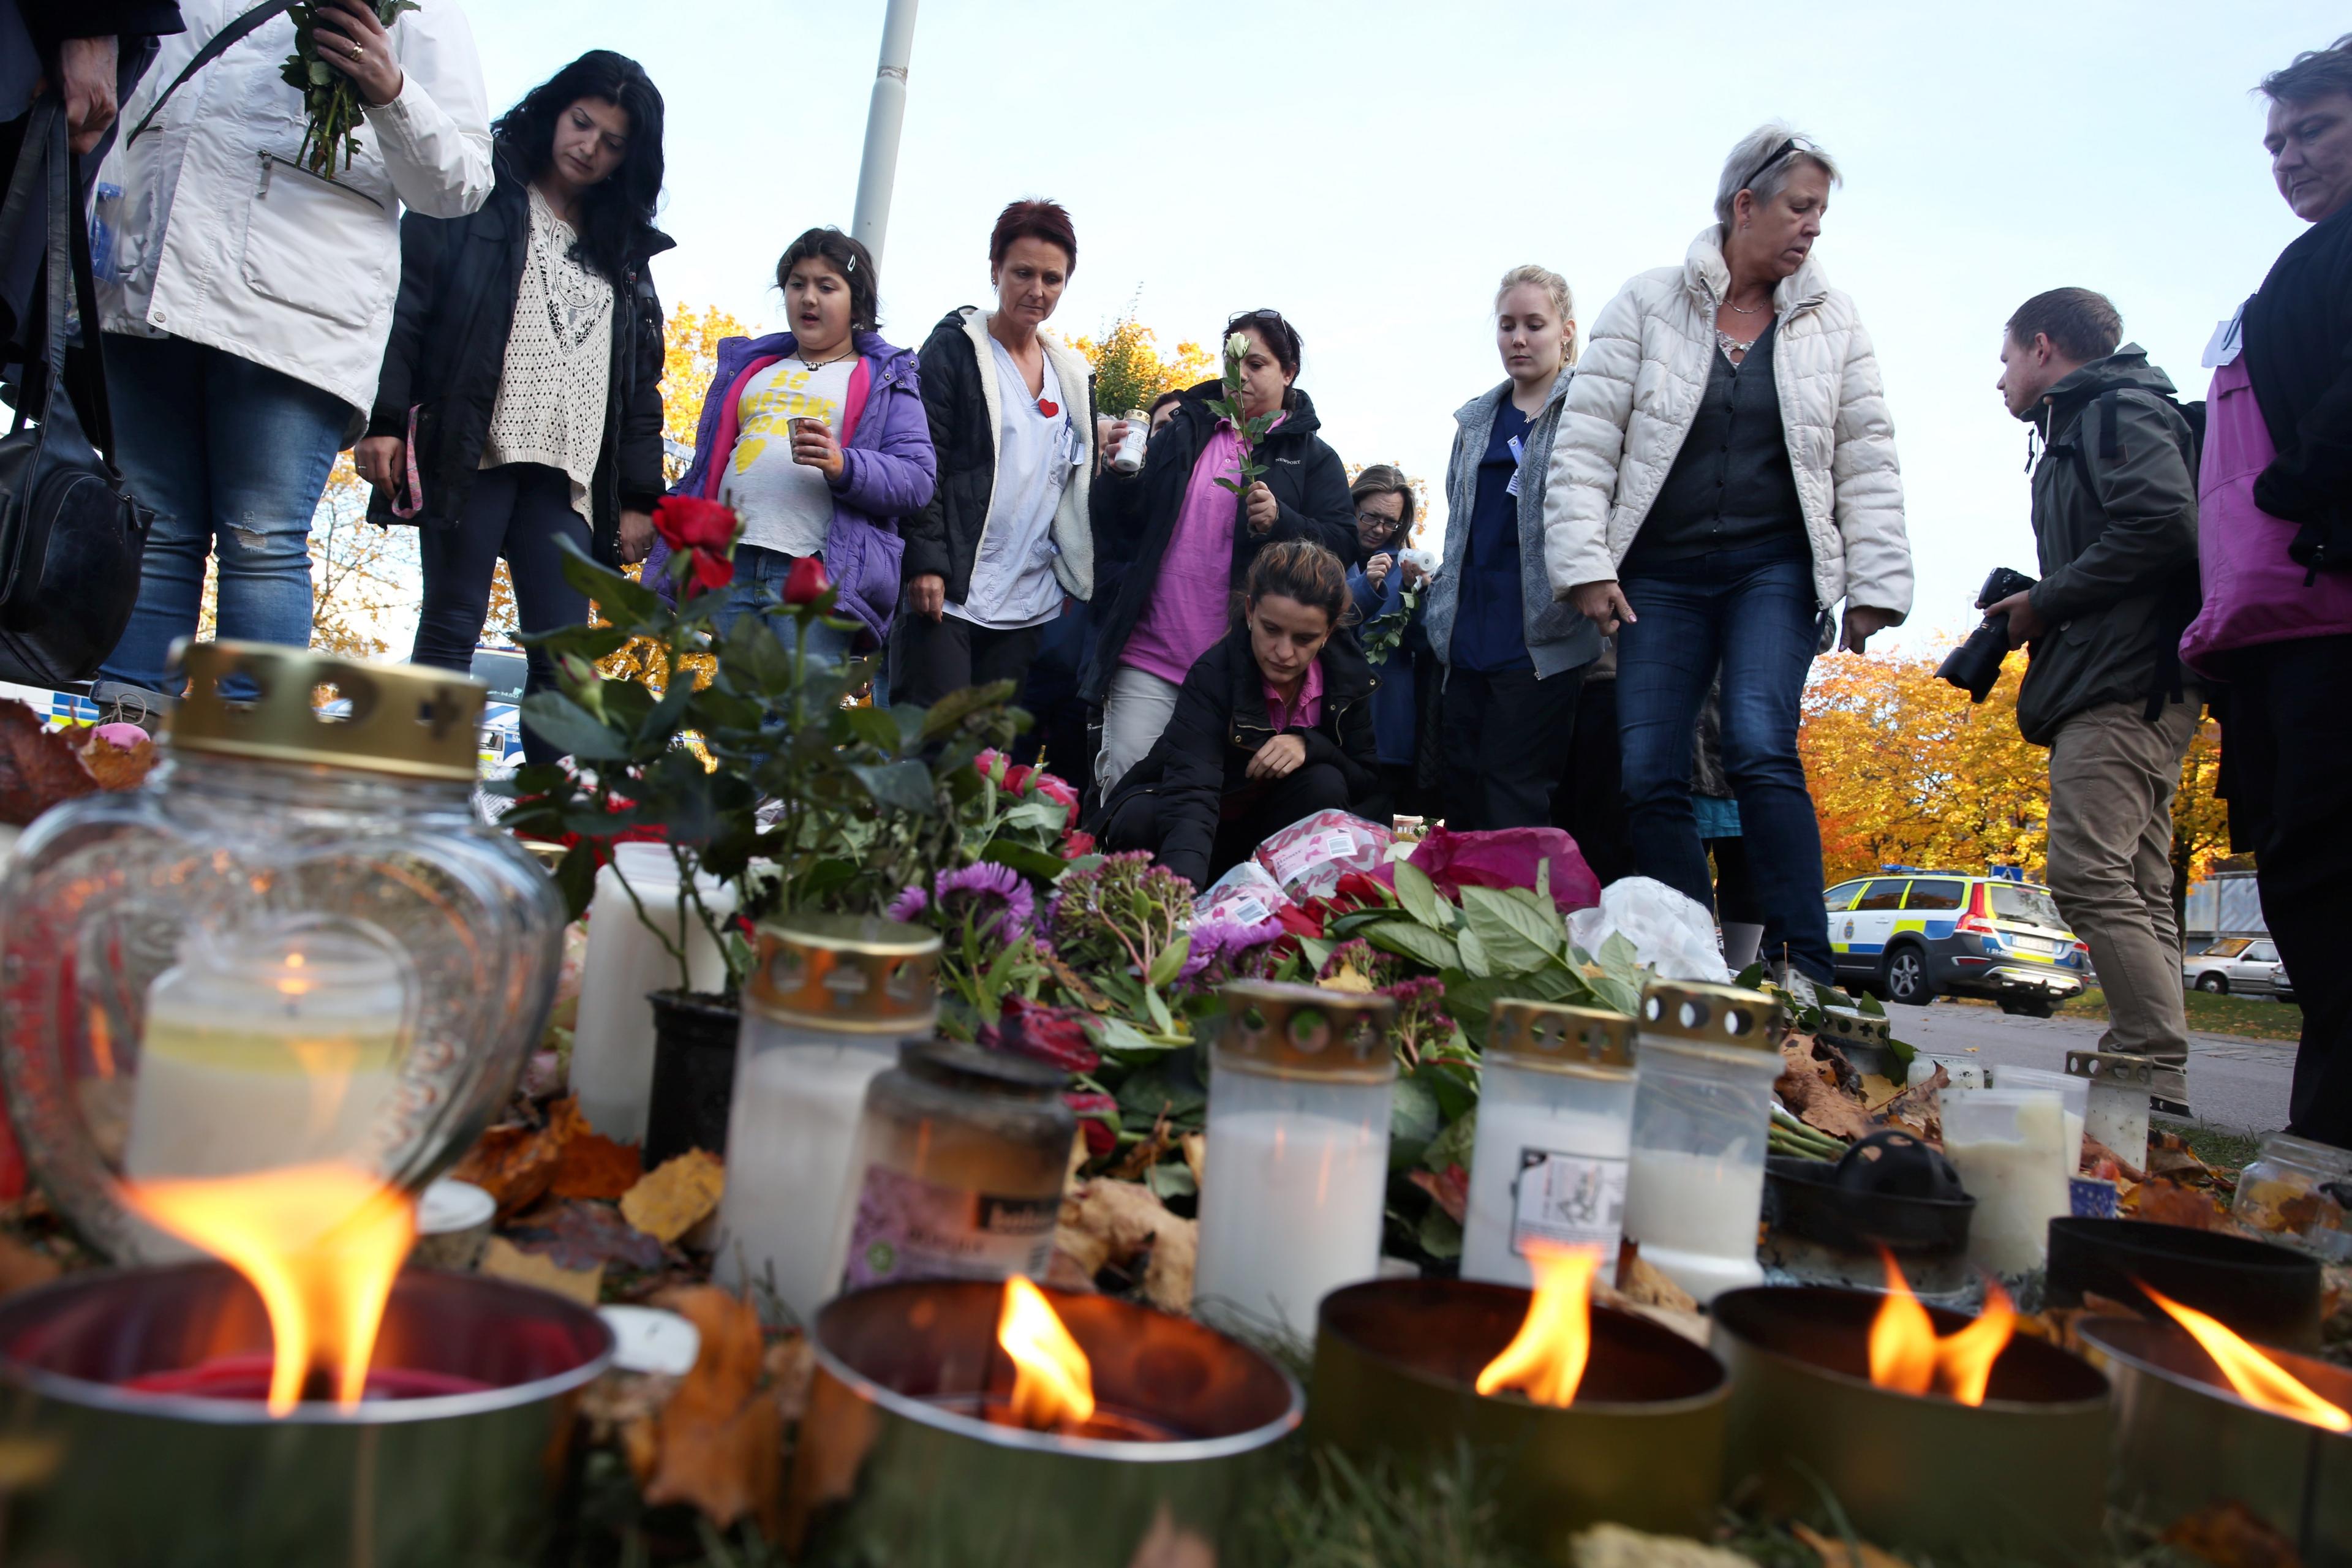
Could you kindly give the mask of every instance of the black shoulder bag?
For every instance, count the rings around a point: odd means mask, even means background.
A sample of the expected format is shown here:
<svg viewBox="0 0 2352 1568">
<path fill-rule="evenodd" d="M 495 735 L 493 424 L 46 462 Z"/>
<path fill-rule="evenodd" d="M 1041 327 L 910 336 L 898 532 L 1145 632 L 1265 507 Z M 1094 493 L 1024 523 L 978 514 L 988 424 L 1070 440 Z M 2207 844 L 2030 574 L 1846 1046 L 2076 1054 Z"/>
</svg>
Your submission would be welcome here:
<svg viewBox="0 0 2352 1568">
<path fill-rule="evenodd" d="M 15 427 L 0 443 L 0 679 L 54 689 L 91 679 L 123 631 L 140 592 L 142 554 L 153 513 L 127 493 L 109 456 L 114 444 L 99 347 L 99 322 L 86 229 L 78 220 L 67 128 L 59 99 L 52 91 L 35 104 L 0 218 L 0 247 L 20 232 L 35 205 L 37 186 L 45 190 L 47 225 L 45 302 L 39 364 L 28 354 Z M 86 432 L 65 381 L 70 298 L 79 301 L 92 430 Z"/>
</svg>

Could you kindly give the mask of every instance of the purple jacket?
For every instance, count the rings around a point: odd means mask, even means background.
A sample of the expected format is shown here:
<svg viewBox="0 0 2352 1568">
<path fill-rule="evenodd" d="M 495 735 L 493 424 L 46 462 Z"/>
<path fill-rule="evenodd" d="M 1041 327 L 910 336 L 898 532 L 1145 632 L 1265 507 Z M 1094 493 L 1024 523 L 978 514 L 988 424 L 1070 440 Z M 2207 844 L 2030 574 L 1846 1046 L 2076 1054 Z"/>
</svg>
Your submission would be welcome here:
<svg viewBox="0 0 2352 1568">
<path fill-rule="evenodd" d="M 929 423 L 919 391 L 917 355 L 862 331 L 853 341 L 865 362 L 860 378 L 868 385 L 865 403 L 845 424 L 843 471 L 830 485 L 835 503 L 823 555 L 828 575 L 839 591 L 836 611 L 858 620 L 878 645 L 886 636 L 899 596 L 903 544 L 898 520 L 929 503 L 937 469 Z M 793 334 L 781 331 L 755 339 L 727 337 L 718 345 L 716 367 L 698 418 L 694 460 L 669 494 L 714 500 L 725 457 L 732 450 L 741 384 L 751 374 L 795 352 Z M 667 597 L 669 588 L 660 571 L 670 552 L 658 538 L 644 569 Z"/>
</svg>

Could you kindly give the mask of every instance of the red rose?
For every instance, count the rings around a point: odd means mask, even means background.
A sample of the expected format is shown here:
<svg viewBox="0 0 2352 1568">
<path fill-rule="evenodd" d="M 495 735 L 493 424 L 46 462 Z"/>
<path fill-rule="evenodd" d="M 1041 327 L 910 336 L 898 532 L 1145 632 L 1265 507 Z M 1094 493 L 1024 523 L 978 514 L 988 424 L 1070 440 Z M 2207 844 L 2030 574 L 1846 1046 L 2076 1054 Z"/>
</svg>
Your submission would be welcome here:
<svg viewBox="0 0 2352 1568">
<path fill-rule="evenodd" d="M 1079 799 L 1077 793 L 1068 783 L 1055 775 L 1040 770 L 1033 774 L 1032 783 L 1034 793 L 1063 805 L 1066 808 L 1068 825 L 1075 825 L 1078 816 Z"/>
<path fill-rule="evenodd" d="M 1111 1152 L 1118 1147 L 1118 1111 L 1116 1100 L 1108 1094 L 1066 1091 L 1062 1098 L 1080 1119 L 1080 1129 L 1085 1139 L 1089 1158 L 1099 1158 Z"/>
<path fill-rule="evenodd" d="M 982 751 L 974 759 L 975 771 L 984 777 L 1002 784 L 1010 760 L 1006 753 L 993 748 Z"/>
<path fill-rule="evenodd" d="M 1005 997 L 998 1023 L 981 1027 L 977 1037 L 982 1046 L 1038 1059 L 1069 1072 L 1089 1072 L 1098 1066 L 1101 1058 L 1076 1013 L 1013 995 Z"/>
<path fill-rule="evenodd" d="M 782 602 L 790 606 L 814 603 L 830 590 L 831 585 L 822 560 L 813 554 L 796 558 L 789 571 L 782 592 Z"/>
<path fill-rule="evenodd" d="M 724 587 L 731 582 L 735 572 L 730 553 L 740 523 L 733 509 L 719 503 L 685 496 L 667 496 L 657 501 L 653 517 L 656 531 L 674 551 L 688 554 L 690 563 L 688 595 Z"/>
<path fill-rule="evenodd" d="M 1066 834 L 1058 848 L 1062 858 L 1073 860 L 1093 853 L 1096 848 L 1096 840 L 1093 835 L 1073 828 Z"/>
<path fill-rule="evenodd" d="M 1007 792 L 1017 795 L 1035 770 L 1029 764 L 1015 764 L 1008 770 L 1003 781 L 1003 786 Z"/>
</svg>

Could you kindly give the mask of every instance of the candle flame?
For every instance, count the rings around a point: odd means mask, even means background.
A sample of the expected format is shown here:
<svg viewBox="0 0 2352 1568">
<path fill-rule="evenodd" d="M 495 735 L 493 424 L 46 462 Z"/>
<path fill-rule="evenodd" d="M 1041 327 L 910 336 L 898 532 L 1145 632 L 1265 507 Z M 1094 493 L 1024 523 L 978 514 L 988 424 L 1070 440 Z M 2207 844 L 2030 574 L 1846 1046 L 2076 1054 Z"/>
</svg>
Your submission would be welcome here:
<svg viewBox="0 0 2352 1568">
<path fill-rule="evenodd" d="M 226 1262 L 252 1283 L 263 1301 L 274 1343 L 267 1406 L 271 1415 L 284 1415 L 295 1407 L 314 1367 L 331 1375 L 338 1405 L 348 1409 L 359 1404 L 392 1285 L 416 1236 L 413 1199 L 366 1173 L 337 1163 L 292 1166 L 233 1176 L 126 1182 L 128 1205 L 155 1225 Z"/>
<path fill-rule="evenodd" d="M 2169 1300 L 2142 1281 L 2136 1281 L 2140 1290 L 2190 1333 L 2212 1359 L 2236 1393 L 2249 1403 L 2263 1410 L 2339 1433 L 2352 1431 L 2352 1414 L 2327 1401 L 2222 1323 L 2205 1313 Z"/>
<path fill-rule="evenodd" d="M 1587 1366 L 1591 1349 L 1590 1300 L 1591 1285 L 1601 1259 L 1598 1250 L 1535 1241 L 1528 1248 L 1536 1280 L 1528 1312 L 1515 1339 L 1479 1373 L 1474 1386 L 1480 1395 L 1515 1388 L 1535 1403 L 1561 1407 L 1570 1405 Z"/>
<path fill-rule="evenodd" d="M 1987 1280 L 1985 1305 L 1978 1317 L 1949 1336 L 1937 1337 L 1929 1312 L 1918 1302 L 1893 1255 L 1881 1248 L 1887 1280 L 1885 1299 L 1873 1322 L 1867 1347 L 1870 1381 L 1875 1386 L 1922 1397 L 1940 1391 L 1962 1405 L 1982 1405 L 1993 1366 L 2011 1339 L 2016 1315 L 2011 1300 L 1997 1283 Z"/>
<path fill-rule="evenodd" d="M 1024 1277 L 1007 1278 L 997 1341 L 1015 1365 L 1011 1413 L 1019 1425 L 1038 1431 L 1067 1430 L 1091 1418 L 1096 1409 L 1089 1362 L 1042 1291 Z"/>
</svg>

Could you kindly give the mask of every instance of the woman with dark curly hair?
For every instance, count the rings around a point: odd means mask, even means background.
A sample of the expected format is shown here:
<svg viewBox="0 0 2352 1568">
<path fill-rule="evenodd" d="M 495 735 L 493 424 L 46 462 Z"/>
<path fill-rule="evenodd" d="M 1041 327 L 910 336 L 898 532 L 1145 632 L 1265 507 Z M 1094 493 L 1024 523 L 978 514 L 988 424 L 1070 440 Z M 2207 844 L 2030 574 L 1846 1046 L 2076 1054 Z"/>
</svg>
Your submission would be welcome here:
<svg viewBox="0 0 2352 1568">
<path fill-rule="evenodd" d="M 484 626 L 496 561 L 508 560 L 520 629 L 536 633 L 585 621 L 587 597 L 562 578 L 561 538 L 614 565 L 642 560 L 652 542 L 651 507 L 661 493 L 663 318 L 646 263 L 674 243 L 652 226 L 664 175 L 662 97 L 636 62 L 601 49 L 583 56 L 530 93 L 494 125 L 495 190 L 478 214 L 444 220 L 410 214 L 403 220 L 401 286 L 369 429 L 353 455 L 360 475 L 374 488 L 372 516 L 419 524 L 424 591 L 414 661 L 464 671 Z M 552 689 L 551 663 L 533 650 L 528 690 Z M 525 725 L 524 748 L 530 761 L 551 760 L 553 752 Z"/>
</svg>

